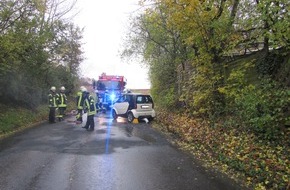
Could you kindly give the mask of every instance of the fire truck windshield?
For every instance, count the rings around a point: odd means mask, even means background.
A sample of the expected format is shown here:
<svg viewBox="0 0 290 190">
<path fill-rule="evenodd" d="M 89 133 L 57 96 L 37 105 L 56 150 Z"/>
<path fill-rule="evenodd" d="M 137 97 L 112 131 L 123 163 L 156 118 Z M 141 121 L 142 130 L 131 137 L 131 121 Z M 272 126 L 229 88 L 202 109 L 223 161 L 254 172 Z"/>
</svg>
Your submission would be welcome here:
<svg viewBox="0 0 290 190">
<path fill-rule="evenodd" d="M 98 81 L 97 86 L 97 90 L 120 90 L 121 88 L 121 82 L 119 81 Z"/>
</svg>

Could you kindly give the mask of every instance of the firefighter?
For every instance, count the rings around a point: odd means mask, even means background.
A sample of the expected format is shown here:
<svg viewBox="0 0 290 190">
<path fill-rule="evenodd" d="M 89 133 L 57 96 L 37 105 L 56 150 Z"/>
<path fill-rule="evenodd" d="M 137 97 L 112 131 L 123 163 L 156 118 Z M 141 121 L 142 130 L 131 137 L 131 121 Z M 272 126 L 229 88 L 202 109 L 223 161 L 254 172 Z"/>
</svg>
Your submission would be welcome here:
<svg viewBox="0 0 290 190">
<path fill-rule="evenodd" d="M 48 95 L 49 107 L 49 123 L 53 123 L 57 122 L 55 120 L 55 113 L 57 108 L 58 98 L 58 94 L 56 92 L 56 87 L 54 86 L 53 85 L 50 89 L 50 91 Z"/>
<path fill-rule="evenodd" d="M 65 88 L 63 85 L 60 89 L 60 92 L 58 98 L 58 103 L 59 113 L 58 117 L 59 121 L 62 121 L 64 118 L 65 112 L 67 105 L 67 98 L 65 92 Z"/>
<path fill-rule="evenodd" d="M 77 118 L 77 123 L 80 123 L 78 124 L 82 123 L 83 120 L 82 120 L 84 101 L 84 97 L 86 90 L 87 89 L 83 86 L 81 86 L 79 92 L 78 91 L 76 99 L 78 114 L 77 112 L 76 120 Z"/>
<path fill-rule="evenodd" d="M 87 118 L 86 125 L 81 128 L 83 128 L 87 129 L 89 131 L 93 131 L 95 126 L 94 120 L 94 116 L 97 112 L 97 110 L 94 98 L 89 92 L 86 92 L 85 99 L 84 104 L 85 102 L 85 107 L 87 114 Z"/>
<path fill-rule="evenodd" d="M 100 98 L 98 90 L 95 91 L 96 95 L 95 102 L 96 102 L 96 106 L 97 110 L 101 109 L 102 106 L 100 100 L 99 96 Z"/>
</svg>

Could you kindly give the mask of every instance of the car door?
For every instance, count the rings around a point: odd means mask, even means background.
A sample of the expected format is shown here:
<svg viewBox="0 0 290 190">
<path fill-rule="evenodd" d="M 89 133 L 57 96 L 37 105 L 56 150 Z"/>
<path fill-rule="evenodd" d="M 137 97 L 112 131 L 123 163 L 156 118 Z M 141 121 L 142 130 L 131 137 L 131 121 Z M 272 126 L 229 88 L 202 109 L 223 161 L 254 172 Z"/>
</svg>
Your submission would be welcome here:
<svg viewBox="0 0 290 190">
<path fill-rule="evenodd" d="M 118 99 L 114 105 L 114 108 L 117 114 L 117 115 L 121 115 L 126 114 L 129 106 L 129 103 L 125 95 L 122 96 Z"/>
</svg>

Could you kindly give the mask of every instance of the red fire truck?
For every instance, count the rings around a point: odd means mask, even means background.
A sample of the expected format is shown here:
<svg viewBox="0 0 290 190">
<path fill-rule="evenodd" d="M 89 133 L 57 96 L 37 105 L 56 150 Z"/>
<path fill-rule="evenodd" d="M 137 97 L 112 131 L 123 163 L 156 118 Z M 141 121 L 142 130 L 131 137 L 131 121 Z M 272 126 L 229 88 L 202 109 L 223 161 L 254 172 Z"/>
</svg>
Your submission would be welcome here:
<svg viewBox="0 0 290 190">
<path fill-rule="evenodd" d="M 106 108 L 104 109 L 109 110 L 114 101 L 119 97 L 124 90 L 127 82 L 124 76 L 112 75 L 106 75 L 106 73 L 102 73 L 99 77 L 97 81 L 95 79 L 93 82 L 93 87 L 96 93 L 96 94 L 99 98 L 99 106 L 102 108 Z"/>
</svg>

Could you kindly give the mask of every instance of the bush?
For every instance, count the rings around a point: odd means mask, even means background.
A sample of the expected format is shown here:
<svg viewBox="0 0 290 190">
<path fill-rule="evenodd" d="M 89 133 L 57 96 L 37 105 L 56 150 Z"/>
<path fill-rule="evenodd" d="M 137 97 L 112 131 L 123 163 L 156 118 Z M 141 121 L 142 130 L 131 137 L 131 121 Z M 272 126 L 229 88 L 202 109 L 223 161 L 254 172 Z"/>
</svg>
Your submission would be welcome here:
<svg viewBox="0 0 290 190">
<path fill-rule="evenodd" d="M 268 78 L 263 78 L 265 79 L 261 79 L 261 84 L 256 86 L 252 85 L 249 85 L 240 90 L 240 93 L 235 96 L 234 106 L 236 106 L 236 115 L 243 121 L 245 126 L 247 126 L 257 134 L 265 139 L 270 140 L 274 140 L 279 138 L 279 134 L 284 131 L 282 131 L 284 125 L 289 118 L 288 118 L 286 114 L 287 108 L 289 104 L 289 96 L 286 90 L 282 88 L 274 81 Z"/>
</svg>

